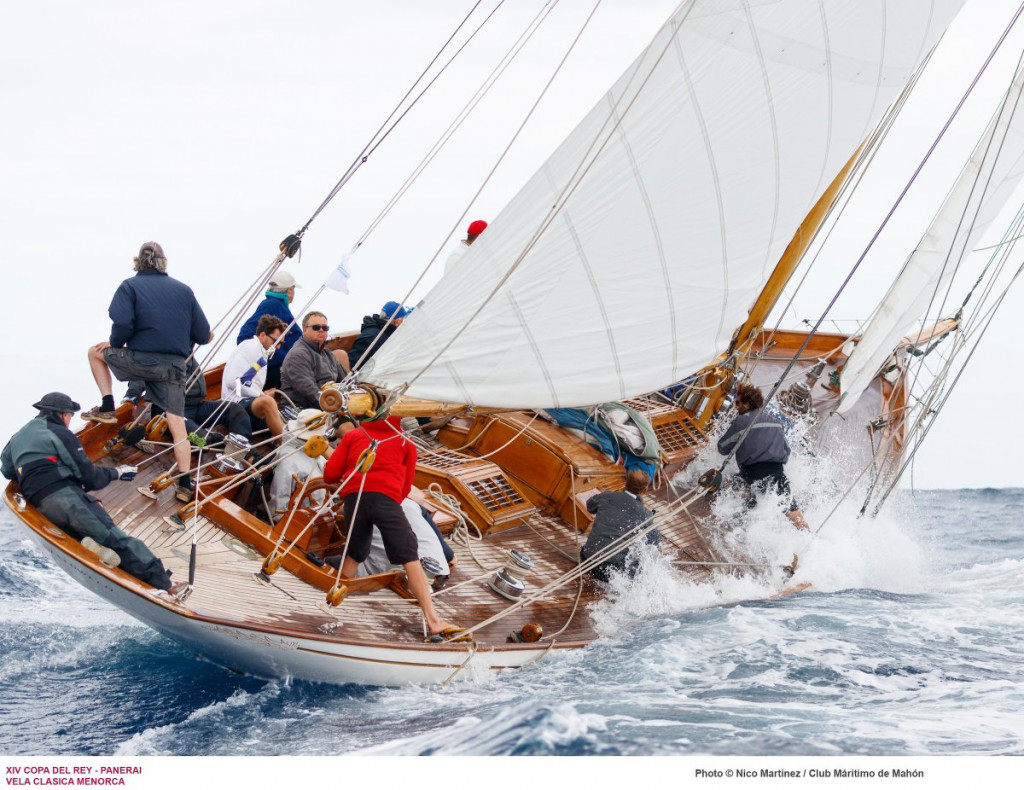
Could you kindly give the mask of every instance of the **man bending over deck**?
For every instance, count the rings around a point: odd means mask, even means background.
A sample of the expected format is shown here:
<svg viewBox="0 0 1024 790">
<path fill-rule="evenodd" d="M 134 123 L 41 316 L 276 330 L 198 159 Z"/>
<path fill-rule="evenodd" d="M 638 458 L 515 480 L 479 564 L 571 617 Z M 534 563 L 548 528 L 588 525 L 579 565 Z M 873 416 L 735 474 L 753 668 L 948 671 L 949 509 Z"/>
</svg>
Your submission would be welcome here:
<svg viewBox="0 0 1024 790">
<path fill-rule="evenodd" d="M 117 555 L 122 569 L 146 584 L 176 594 L 184 582 L 172 586 L 169 573 L 142 541 L 129 536 L 116 526 L 100 502 L 86 491 L 102 489 L 116 479 L 129 481 L 135 478 L 136 467 L 124 465 L 113 468 L 96 466 L 87 457 L 79 440 L 68 428 L 71 418 L 81 407 L 64 393 L 54 392 L 46 395 L 33 406 L 40 412 L 13 436 L 2 451 L 0 470 L 7 479 L 16 479 L 25 497 L 53 523 L 77 540 L 89 538 Z"/>
<path fill-rule="evenodd" d="M 417 540 L 400 505 L 411 492 L 416 466 L 416 450 L 414 444 L 402 435 L 399 420 L 393 417 L 382 420 L 369 421 L 346 433 L 324 468 L 323 479 L 330 485 L 347 480 L 340 492 L 344 504 L 345 522 L 348 533 L 348 548 L 341 569 L 343 576 L 356 577 L 358 565 L 366 560 L 370 552 L 373 526 L 379 529 L 388 559 L 392 564 L 404 566 L 410 589 L 422 608 L 432 642 L 456 637 L 462 630 L 439 617 L 433 605 L 429 584 L 420 563 Z M 366 473 L 356 471 L 364 452 L 376 441 L 375 459 Z"/>
<path fill-rule="evenodd" d="M 625 539 L 627 535 L 640 532 L 650 526 L 654 513 L 646 508 L 640 498 L 648 486 L 649 479 L 644 471 L 635 468 L 626 474 L 626 491 L 603 491 L 587 500 L 587 510 L 596 516 L 587 541 L 580 552 L 581 560 L 586 560 L 607 549 L 613 544 L 619 547 L 616 552 L 613 547 L 611 556 L 590 570 L 590 574 L 599 580 L 608 582 L 611 570 L 633 576 L 637 568 L 636 562 L 629 562 L 629 550 L 632 544 Z M 652 529 L 643 536 L 643 542 L 658 545 L 660 541 L 659 533 Z"/>
</svg>

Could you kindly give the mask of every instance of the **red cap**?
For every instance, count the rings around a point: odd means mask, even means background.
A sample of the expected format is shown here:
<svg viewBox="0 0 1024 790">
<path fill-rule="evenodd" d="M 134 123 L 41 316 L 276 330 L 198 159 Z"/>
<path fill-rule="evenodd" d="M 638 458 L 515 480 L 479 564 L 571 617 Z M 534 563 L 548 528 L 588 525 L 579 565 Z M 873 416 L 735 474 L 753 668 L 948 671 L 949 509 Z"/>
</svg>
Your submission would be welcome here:
<svg viewBox="0 0 1024 790">
<path fill-rule="evenodd" d="M 483 232 L 487 227 L 487 222 L 480 220 L 475 220 L 468 225 L 467 234 L 469 236 L 476 236 Z"/>
</svg>

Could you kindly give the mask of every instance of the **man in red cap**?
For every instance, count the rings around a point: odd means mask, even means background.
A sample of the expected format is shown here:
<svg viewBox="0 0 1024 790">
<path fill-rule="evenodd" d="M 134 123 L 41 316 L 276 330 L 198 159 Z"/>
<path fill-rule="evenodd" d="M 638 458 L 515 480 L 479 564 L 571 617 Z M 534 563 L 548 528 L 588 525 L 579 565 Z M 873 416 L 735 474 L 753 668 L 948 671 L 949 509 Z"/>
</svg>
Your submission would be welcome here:
<svg viewBox="0 0 1024 790">
<path fill-rule="evenodd" d="M 445 268 L 446 273 L 461 258 L 468 248 L 487 227 L 487 222 L 483 220 L 475 220 L 467 227 L 467 235 L 466 239 L 460 241 L 458 246 L 448 257 L 446 261 Z"/>
</svg>

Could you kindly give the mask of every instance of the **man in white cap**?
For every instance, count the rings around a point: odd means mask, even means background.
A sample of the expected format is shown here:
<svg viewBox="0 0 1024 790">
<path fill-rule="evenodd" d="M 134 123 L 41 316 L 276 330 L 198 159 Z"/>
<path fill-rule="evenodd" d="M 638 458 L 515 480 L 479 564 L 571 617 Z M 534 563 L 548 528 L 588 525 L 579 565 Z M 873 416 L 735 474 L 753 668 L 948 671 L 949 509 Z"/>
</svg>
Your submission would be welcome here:
<svg viewBox="0 0 1024 790">
<path fill-rule="evenodd" d="M 98 500 L 86 492 L 104 488 L 115 480 L 132 481 L 138 469 L 133 466 L 104 467 L 93 464 L 86 455 L 81 443 L 68 427 L 72 417 L 81 407 L 65 393 L 51 392 L 33 405 L 40 412 L 13 436 L 0 454 L 0 471 L 7 479 L 16 479 L 25 497 L 54 525 L 87 544 L 90 539 L 103 548 L 93 547 L 97 552 L 115 553 L 121 568 L 144 583 L 175 594 L 185 583 L 172 586 L 169 573 L 143 542 L 124 533 L 114 522 Z"/>
<path fill-rule="evenodd" d="M 279 270 L 269 280 L 264 299 L 241 327 L 235 344 L 240 344 L 256 335 L 256 328 L 260 317 L 264 315 L 272 315 L 282 320 L 289 327 L 272 359 L 269 360 L 265 389 L 279 389 L 281 382 L 281 367 L 285 357 L 292 346 L 302 335 L 302 331 L 294 322 L 295 320 L 289 306 L 295 297 L 295 289 L 301 287 L 287 271 Z"/>
</svg>

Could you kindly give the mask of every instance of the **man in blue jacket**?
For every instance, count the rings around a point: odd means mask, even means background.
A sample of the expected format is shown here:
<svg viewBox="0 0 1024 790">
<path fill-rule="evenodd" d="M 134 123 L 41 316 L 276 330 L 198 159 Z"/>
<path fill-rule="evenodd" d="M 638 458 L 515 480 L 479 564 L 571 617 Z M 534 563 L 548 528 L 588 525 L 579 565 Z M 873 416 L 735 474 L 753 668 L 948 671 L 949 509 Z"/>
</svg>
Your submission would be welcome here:
<svg viewBox="0 0 1024 790">
<path fill-rule="evenodd" d="M 115 293 L 108 310 L 112 325 L 109 342 L 102 342 L 91 347 L 88 354 L 91 370 L 103 399 L 101 405 L 82 413 L 82 419 L 112 424 L 117 422 L 113 403 L 111 370 L 120 381 L 143 381 L 147 399 L 163 409 L 174 444 L 173 451 L 179 474 L 176 496 L 183 501 L 190 501 L 193 491 L 190 477 L 190 449 L 185 422 L 186 361 L 196 344 L 207 344 L 213 337 L 209 324 L 190 287 L 166 275 L 167 260 L 160 245 L 155 242 L 146 242 L 134 260 L 136 275 L 122 282 Z"/>
<path fill-rule="evenodd" d="M 273 390 L 281 387 L 281 367 L 288 352 L 294 343 L 302 336 L 302 332 L 297 325 L 289 306 L 295 297 L 295 289 L 301 287 L 290 273 L 280 270 L 270 278 L 264 299 L 241 327 L 235 344 L 241 344 L 257 335 L 257 325 L 261 316 L 266 315 L 274 316 L 284 321 L 288 329 L 276 351 L 268 362 L 266 380 L 264 384 L 264 390 Z"/>
<path fill-rule="evenodd" d="M 99 501 L 86 492 L 103 488 L 116 479 L 129 481 L 135 478 L 136 467 L 125 465 L 112 468 L 94 465 L 88 458 L 79 440 L 68 428 L 72 416 L 81 407 L 64 393 L 53 392 L 46 395 L 33 406 L 40 412 L 13 436 L 0 454 L 0 471 L 7 479 L 16 479 L 25 497 L 53 523 L 78 540 L 89 538 L 117 554 L 122 569 L 149 585 L 175 594 L 184 583 L 172 587 L 169 573 L 143 542 L 126 534 L 116 526 Z"/>
</svg>

